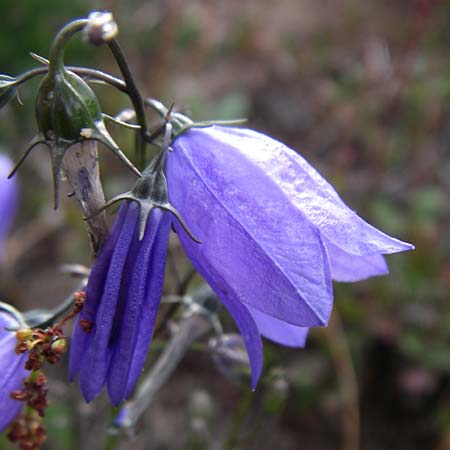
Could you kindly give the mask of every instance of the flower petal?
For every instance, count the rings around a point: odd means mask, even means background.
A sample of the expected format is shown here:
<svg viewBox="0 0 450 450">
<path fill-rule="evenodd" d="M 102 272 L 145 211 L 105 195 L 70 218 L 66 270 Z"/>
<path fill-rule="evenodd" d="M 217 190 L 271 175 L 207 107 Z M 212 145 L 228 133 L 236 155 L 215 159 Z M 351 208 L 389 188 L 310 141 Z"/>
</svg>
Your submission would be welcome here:
<svg viewBox="0 0 450 450">
<path fill-rule="evenodd" d="M 190 145 L 205 147 L 205 141 L 209 141 L 209 145 L 219 146 L 224 153 L 238 150 L 275 183 L 279 186 L 291 203 L 303 213 L 319 230 L 328 240 L 348 253 L 361 256 L 368 255 L 393 253 L 413 249 L 412 245 L 391 237 L 367 223 L 354 212 L 344 203 L 331 185 L 300 155 L 280 142 L 260 133 L 247 129 L 219 127 L 215 126 L 207 129 L 193 130 L 184 138 L 191 141 Z"/>
<path fill-rule="evenodd" d="M 215 273 L 213 268 L 203 266 L 201 254 L 194 252 L 189 256 L 195 268 L 215 292 L 233 318 L 244 341 L 249 358 L 251 370 L 251 389 L 255 389 L 262 371 L 263 361 L 263 349 L 261 337 L 255 322 L 248 310 L 247 306 L 242 303 L 229 288 L 227 282 L 223 279 L 219 273 Z M 182 241 L 191 239 L 183 232 L 179 234 Z"/>
<path fill-rule="evenodd" d="M 385 275 L 389 273 L 389 270 L 385 259 L 382 255 L 356 256 L 348 253 L 328 241 L 324 241 L 326 246 L 330 262 L 331 272 L 332 278 L 337 281 L 344 282 L 353 282 L 363 280 L 375 276 Z"/>
<path fill-rule="evenodd" d="M 79 383 L 83 394 L 87 402 L 91 401 L 101 390 L 105 382 L 111 355 L 111 350 L 109 346 L 114 323 L 124 269 L 132 239 L 135 234 L 138 224 L 138 217 L 139 213 L 137 205 L 129 204 L 127 208 L 127 214 L 113 251 L 100 302 L 98 308 L 93 329 L 89 334 L 92 334 L 92 340 L 83 359 L 83 364 L 79 372 Z"/>
<path fill-rule="evenodd" d="M 257 325 L 259 331 L 264 337 L 284 346 L 293 347 L 303 347 L 305 346 L 309 328 L 305 327 L 299 327 L 292 325 L 268 315 L 262 313 L 256 309 L 247 305 L 247 308 Z"/>
<path fill-rule="evenodd" d="M 86 333 L 79 324 L 80 319 L 94 322 L 100 302 L 106 277 L 113 252 L 123 225 L 127 212 L 127 205 L 123 204 L 120 208 L 112 229 L 99 254 L 92 269 L 86 289 L 87 299 L 82 311 L 76 320 L 74 327 L 69 350 L 69 379 L 72 381 L 83 365 L 83 361 L 94 335 L 94 332 Z"/>
<path fill-rule="evenodd" d="M 332 290 L 328 259 L 319 233 L 290 201 L 268 175 L 257 167 L 251 159 L 237 148 L 226 143 L 217 141 L 203 130 L 192 130 L 181 136 L 175 141 L 167 162 L 167 175 L 170 199 L 194 234 L 202 243 L 198 244 L 186 238 L 179 225 L 175 222 L 175 227 L 189 257 L 201 261 L 205 273 L 221 274 L 227 285 L 227 295 L 270 315 L 298 326 L 324 325 L 328 320 L 332 305 Z"/>
<path fill-rule="evenodd" d="M 142 371 L 148 352 L 161 299 L 163 283 L 164 281 L 165 265 L 167 253 L 168 241 L 172 223 L 172 219 L 170 214 L 164 213 L 153 247 L 150 260 L 148 263 L 150 270 L 147 280 L 146 287 L 146 301 L 143 306 L 141 318 L 139 324 L 139 328 L 132 358 L 125 397 L 129 397 Z"/>
<path fill-rule="evenodd" d="M 140 242 L 130 281 L 127 287 L 128 293 L 125 307 L 123 311 L 118 338 L 111 360 L 108 377 L 108 392 L 113 405 L 117 405 L 129 396 L 142 371 L 148 351 L 160 302 L 164 277 L 164 271 L 171 220 L 168 213 L 155 209 L 150 215 L 143 240 Z"/>
</svg>

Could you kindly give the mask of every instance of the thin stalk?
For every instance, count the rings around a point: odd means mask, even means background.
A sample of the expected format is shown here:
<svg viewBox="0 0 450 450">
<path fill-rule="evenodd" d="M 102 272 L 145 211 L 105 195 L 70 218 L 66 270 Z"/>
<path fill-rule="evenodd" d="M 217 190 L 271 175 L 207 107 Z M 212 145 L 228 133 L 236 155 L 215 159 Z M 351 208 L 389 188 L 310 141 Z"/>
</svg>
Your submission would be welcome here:
<svg viewBox="0 0 450 450">
<path fill-rule="evenodd" d="M 146 160 L 145 149 L 148 130 L 143 99 L 137 86 L 134 80 L 124 55 L 116 39 L 113 39 L 107 43 L 116 60 L 125 82 L 129 96 L 135 110 L 137 123 L 141 126 L 140 131 L 136 136 L 136 159 L 138 168 L 141 170 L 145 167 Z"/>
<path fill-rule="evenodd" d="M 246 388 L 243 392 L 237 409 L 233 417 L 232 422 L 224 447 L 225 450 L 233 450 L 237 448 L 239 441 L 242 429 L 245 423 L 247 417 L 251 408 L 252 403 L 254 398 L 253 392 Z"/>
<path fill-rule="evenodd" d="M 354 369 L 352 359 L 341 321 L 337 310 L 335 310 L 329 322 L 328 327 L 324 329 L 332 359 L 335 366 L 341 398 L 342 410 L 341 422 L 342 432 L 342 450 L 358 450 L 360 438 L 360 418 L 358 398 L 358 388 Z"/>
<path fill-rule="evenodd" d="M 87 68 L 76 66 L 66 66 L 66 69 L 82 77 L 90 77 L 96 80 L 102 81 L 116 88 L 123 93 L 128 94 L 128 90 L 124 81 L 111 75 L 95 69 Z M 41 67 L 30 70 L 19 76 L 18 76 L 16 80 L 17 84 L 22 84 L 37 76 L 47 74 L 49 70 L 48 66 L 44 66 L 46 67 Z"/>
<path fill-rule="evenodd" d="M 50 50 L 49 65 L 49 73 L 53 74 L 59 69 L 63 68 L 63 61 L 64 47 L 69 39 L 76 33 L 82 30 L 89 21 L 88 19 L 80 19 L 69 23 L 60 30 L 55 38 L 53 42 Z"/>
</svg>

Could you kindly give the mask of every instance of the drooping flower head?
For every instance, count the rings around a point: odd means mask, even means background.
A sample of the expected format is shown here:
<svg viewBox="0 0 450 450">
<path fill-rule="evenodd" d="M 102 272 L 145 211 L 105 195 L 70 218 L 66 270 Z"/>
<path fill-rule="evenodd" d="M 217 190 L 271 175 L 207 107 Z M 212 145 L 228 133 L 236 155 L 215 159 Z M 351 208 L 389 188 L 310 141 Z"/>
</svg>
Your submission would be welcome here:
<svg viewBox="0 0 450 450">
<path fill-rule="evenodd" d="M 116 404 L 129 396 L 142 368 L 151 337 L 162 290 L 165 256 L 171 223 L 166 212 L 154 208 L 154 200 L 176 215 L 173 225 L 193 265 L 209 284 L 235 320 L 247 348 L 252 370 L 252 387 L 256 386 L 262 367 L 262 336 L 287 346 L 304 346 L 309 326 L 324 326 L 329 319 L 333 301 L 332 280 L 353 281 L 387 273 L 387 266 L 382 255 L 410 249 L 411 245 L 390 237 L 368 224 L 345 205 L 331 186 L 298 154 L 277 141 L 254 131 L 213 126 L 202 129 L 190 129 L 175 139 L 172 150 L 160 166 L 161 186 L 153 174 L 145 183 L 139 180 L 133 192 L 117 197 L 137 201 L 141 209 L 140 216 L 135 201 L 122 206 L 111 234 L 94 265 L 87 288 L 87 305 L 74 332 L 70 363 L 71 378 L 78 374 L 81 388 L 86 400 L 91 401 L 107 383 L 111 401 Z M 92 321 L 91 332 L 85 333 L 82 325 Z M 150 204 L 141 201 L 146 197 L 151 200 Z"/>
<path fill-rule="evenodd" d="M 302 346 L 307 332 L 306 327 L 326 325 L 330 315 L 333 300 L 332 279 L 339 281 L 355 281 L 387 273 L 388 269 L 382 255 L 412 249 L 413 246 L 386 235 L 363 220 L 345 204 L 330 184 L 295 151 L 264 135 L 251 130 L 213 126 L 208 128 L 189 130 L 176 139 L 167 162 L 167 174 L 170 200 L 184 218 L 187 224 L 203 244 L 193 243 L 175 222 L 174 227 L 193 265 L 211 286 L 234 318 L 247 346 L 253 373 L 252 382 L 254 387 L 261 370 L 262 358 L 261 334 L 284 345 Z"/>
<path fill-rule="evenodd" d="M 70 353 L 69 371 L 71 380 L 78 374 L 81 389 L 86 401 L 91 401 L 106 384 L 111 402 L 116 405 L 129 396 L 143 368 L 151 339 L 162 292 L 168 241 L 173 215 L 184 224 L 177 212 L 168 201 L 166 180 L 163 171 L 168 149 L 165 145 L 157 159 L 145 170 L 132 191 L 114 198 L 109 204 L 124 199 L 110 235 L 100 252 L 92 270 L 86 289 L 86 301 L 85 306 L 75 326 Z"/>
<path fill-rule="evenodd" d="M 16 335 L 15 330 L 22 325 L 21 321 L 15 311 L 7 305 L 0 303 L 0 360 L 2 365 L 2 369 L 0 373 L 0 433 L 4 431 L 19 413 L 24 405 L 24 402 L 11 398 L 11 393 L 21 388 L 23 381 L 29 374 L 24 367 L 27 355 L 17 355 L 15 351 L 16 345 Z"/>
<path fill-rule="evenodd" d="M 6 155 L 0 153 L 0 263 L 3 257 L 3 253 L 4 239 L 12 224 L 17 209 L 18 195 L 18 187 L 17 180 L 8 180 L 7 177 L 12 168 L 12 163 Z"/>
<path fill-rule="evenodd" d="M 134 202 L 129 201 L 123 204 L 120 209 L 112 231 L 99 254 L 92 270 L 86 289 L 86 304 L 75 326 L 70 349 L 69 371 L 71 380 L 78 374 L 81 389 L 86 401 L 91 401 L 107 383 L 108 392 L 112 403 L 116 405 L 129 396 L 142 370 L 148 350 L 161 297 L 168 240 L 171 220 L 168 214 L 158 209 L 153 210 L 150 214 L 142 241 L 138 240 L 139 230 L 139 206 Z"/>
</svg>

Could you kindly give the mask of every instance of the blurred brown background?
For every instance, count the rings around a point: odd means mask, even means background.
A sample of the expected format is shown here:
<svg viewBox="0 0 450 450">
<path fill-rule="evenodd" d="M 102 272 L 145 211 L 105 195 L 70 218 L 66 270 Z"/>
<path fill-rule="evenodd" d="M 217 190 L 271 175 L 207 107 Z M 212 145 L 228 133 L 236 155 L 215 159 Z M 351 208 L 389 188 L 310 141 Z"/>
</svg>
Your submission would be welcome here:
<svg viewBox="0 0 450 450">
<path fill-rule="evenodd" d="M 265 342 L 265 376 L 254 394 L 219 375 L 206 352 L 191 351 L 151 408 L 136 439 L 104 439 L 110 415 L 104 398 L 85 406 L 75 386 L 67 388 L 64 367 L 52 371 L 52 404 L 47 419 L 50 434 L 45 449 L 138 449 L 378 450 L 445 450 L 450 448 L 450 234 L 449 230 L 450 140 L 450 2 L 435 0 L 360 0 L 96 1 L 74 0 L 66 4 L 53 0 L 33 0 L 19 3 L 1 0 L 0 71 L 13 75 L 37 65 L 28 57 L 28 50 L 47 56 L 52 36 L 65 22 L 97 8 L 112 10 L 120 27 L 120 40 L 143 93 L 177 105 L 197 120 L 248 117 L 250 127 L 272 135 L 299 151 L 332 182 L 347 203 L 371 223 L 389 233 L 416 244 L 416 251 L 388 257 L 391 275 L 354 284 L 335 284 L 335 313 L 329 328 L 312 331 L 306 349 L 291 350 Z M 51 211 L 49 160 L 44 150 L 37 150 L 19 173 L 22 188 L 20 212 L 8 244 L 8 265 L 3 271 L 0 289 L 4 300 L 23 308 L 54 304 L 72 289 L 74 282 L 58 272 L 59 264 L 70 262 L 90 263 L 89 246 L 76 204 L 65 199 L 60 212 Z M 22 107 L 17 102 L 0 112 L 0 145 L 15 159 L 34 134 L 33 99 L 37 83 L 21 89 Z M 68 48 L 66 62 L 97 67 L 117 74 L 116 66 L 105 48 L 93 49 L 75 38 Z M 108 196 L 129 189 L 130 178 L 107 152 L 101 150 L 105 188 Z M 105 111 L 112 114 L 129 105 L 125 97 L 101 87 L 96 88 Z M 132 134 L 112 131 L 125 150 L 132 156 Z M 174 238 L 171 246 L 176 264 L 185 266 Z M 165 292 L 173 291 L 169 275 Z M 10 447 L 2 440 L 0 448 Z"/>
</svg>

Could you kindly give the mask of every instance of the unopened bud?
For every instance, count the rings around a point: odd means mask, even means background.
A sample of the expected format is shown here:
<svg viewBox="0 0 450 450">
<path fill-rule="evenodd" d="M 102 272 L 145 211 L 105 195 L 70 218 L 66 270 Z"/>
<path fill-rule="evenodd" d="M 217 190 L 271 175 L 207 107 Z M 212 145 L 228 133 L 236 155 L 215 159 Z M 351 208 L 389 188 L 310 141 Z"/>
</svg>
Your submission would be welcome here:
<svg viewBox="0 0 450 450">
<path fill-rule="evenodd" d="M 60 355 L 66 352 L 67 350 L 67 342 L 65 338 L 60 338 L 58 339 L 52 343 L 51 348 L 54 352 Z"/>
<path fill-rule="evenodd" d="M 28 340 L 32 337 L 33 333 L 32 329 L 26 328 L 24 329 L 20 329 L 17 331 L 16 332 L 17 341 L 22 343 L 27 340 Z"/>
<path fill-rule="evenodd" d="M 118 27 L 111 12 L 103 12 L 95 11 L 88 15 L 89 22 L 84 29 L 84 35 L 91 44 L 98 46 L 115 38 L 118 33 Z"/>
<path fill-rule="evenodd" d="M 250 367 L 248 355 L 242 338 L 239 334 L 224 334 L 217 338 L 209 339 L 208 346 L 211 352 L 211 356 L 219 371 L 226 376 L 234 381 L 243 381 L 249 377 L 250 371 Z"/>
</svg>

